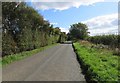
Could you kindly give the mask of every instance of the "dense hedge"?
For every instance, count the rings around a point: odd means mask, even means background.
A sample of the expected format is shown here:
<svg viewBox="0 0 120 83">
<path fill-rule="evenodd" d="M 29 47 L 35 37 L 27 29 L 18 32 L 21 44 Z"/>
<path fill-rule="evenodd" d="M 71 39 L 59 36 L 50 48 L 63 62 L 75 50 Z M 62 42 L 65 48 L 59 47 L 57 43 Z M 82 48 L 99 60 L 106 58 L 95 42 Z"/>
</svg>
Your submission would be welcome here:
<svg viewBox="0 0 120 83">
<path fill-rule="evenodd" d="M 104 35 L 100 36 L 92 36 L 88 38 L 88 42 L 89 41 L 96 44 L 102 44 L 110 46 L 112 48 L 119 48 L 120 50 L 120 35 Z"/>
<path fill-rule="evenodd" d="M 51 44 L 58 42 L 60 42 L 65 41 L 66 37 L 66 34 L 60 31 L 59 27 L 56 27 L 56 28 L 47 21 L 36 11 L 32 8 L 28 6 L 24 3 L 8 2 L 3 2 L 2 5 L 2 56 L 8 55 L 11 54 L 19 53 L 20 52 L 34 49 Z"/>
</svg>

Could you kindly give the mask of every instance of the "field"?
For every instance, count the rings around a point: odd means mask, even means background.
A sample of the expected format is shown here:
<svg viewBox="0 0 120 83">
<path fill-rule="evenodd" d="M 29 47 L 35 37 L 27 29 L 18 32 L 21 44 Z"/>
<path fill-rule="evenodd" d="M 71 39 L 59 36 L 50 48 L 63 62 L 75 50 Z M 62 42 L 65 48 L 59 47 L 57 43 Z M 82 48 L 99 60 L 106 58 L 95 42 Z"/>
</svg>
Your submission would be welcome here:
<svg viewBox="0 0 120 83">
<path fill-rule="evenodd" d="M 119 56 L 115 55 L 113 55 L 113 51 L 111 50 L 109 50 L 105 48 L 99 48 L 95 47 L 95 45 L 88 42 L 84 42 L 86 41 L 82 42 L 78 42 L 73 44 L 76 52 L 78 56 L 78 57 L 83 69 L 84 69 L 84 72 L 88 78 L 88 80 L 95 81 L 118 81 L 118 80 L 120 76 L 119 72 L 117 71 L 120 71 L 120 68 L 118 63 L 118 59 L 120 59 Z"/>
</svg>

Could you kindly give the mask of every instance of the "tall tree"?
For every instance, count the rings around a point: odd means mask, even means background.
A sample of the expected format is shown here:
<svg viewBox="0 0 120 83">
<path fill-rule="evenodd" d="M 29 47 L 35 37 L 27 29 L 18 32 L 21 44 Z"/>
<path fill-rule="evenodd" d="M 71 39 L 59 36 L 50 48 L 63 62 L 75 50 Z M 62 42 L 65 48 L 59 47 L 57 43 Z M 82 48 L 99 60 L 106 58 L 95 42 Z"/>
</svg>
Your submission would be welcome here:
<svg viewBox="0 0 120 83">
<path fill-rule="evenodd" d="M 85 39 L 88 35 L 88 31 L 87 33 L 88 28 L 87 25 L 86 25 L 82 23 L 77 23 L 72 25 L 71 26 L 71 27 L 69 31 L 69 37 L 71 37 L 71 39 Z"/>
<path fill-rule="evenodd" d="M 2 54 L 3 56 L 6 55 L 22 52 L 23 51 L 35 49 L 46 45 L 52 44 L 58 42 L 59 38 L 65 36 L 61 36 L 61 31 L 59 27 L 53 27 L 53 25 L 51 25 L 49 21 L 44 20 L 43 16 L 40 14 L 35 10 L 31 7 L 29 7 L 26 3 L 22 2 L 21 3 L 11 2 L 3 2 L 2 5 Z"/>
</svg>

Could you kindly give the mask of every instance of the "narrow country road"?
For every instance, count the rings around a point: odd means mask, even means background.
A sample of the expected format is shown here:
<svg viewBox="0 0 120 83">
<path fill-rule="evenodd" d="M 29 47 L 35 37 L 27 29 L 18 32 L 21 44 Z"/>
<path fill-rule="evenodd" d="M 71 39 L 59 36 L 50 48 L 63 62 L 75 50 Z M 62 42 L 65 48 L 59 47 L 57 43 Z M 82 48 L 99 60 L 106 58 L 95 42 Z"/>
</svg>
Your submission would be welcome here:
<svg viewBox="0 0 120 83">
<path fill-rule="evenodd" d="M 19 61 L 14 62 L 11 64 L 3 68 L 2 72 L 3 74 L 3 81 L 85 81 L 84 75 L 82 75 L 81 70 L 79 64 L 76 59 L 76 56 L 73 50 L 72 45 L 73 44 L 61 44 L 47 49 L 37 54 L 24 59 Z"/>
</svg>

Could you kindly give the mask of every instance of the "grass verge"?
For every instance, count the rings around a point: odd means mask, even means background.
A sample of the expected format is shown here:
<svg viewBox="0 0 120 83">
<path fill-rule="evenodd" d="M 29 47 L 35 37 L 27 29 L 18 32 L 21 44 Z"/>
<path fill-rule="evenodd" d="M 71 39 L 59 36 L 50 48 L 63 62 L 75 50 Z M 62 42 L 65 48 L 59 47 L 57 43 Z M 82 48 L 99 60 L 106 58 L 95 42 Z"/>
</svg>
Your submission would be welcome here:
<svg viewBox="0 0 120 83">
<path fill-rule="evenodd" d="M 77 43 L 79 42 L 73 44 L 74 48 L 75 51 L 81 64 L 83 71 L 88 79 L 86 80 L 89 81 L 96 81 L 102 83 L 103 83 L 107 81 L 107 82 L 114 83 L 116 82 L 117 83 L 120 77 L 120 67 L 118 62 L 118 58 L 119 60 L 120 58 L 119 56 L 114 56 L 112 52 L 112 51 L 106 49 L 102 49 L 92 48 L 90 43 Z"/>
<path fill-rule="evenodd" d="M 51 45 L 43 47 L 29 51 L 26 51 L 16 54 L 6 56 L 1 59 L 0 60 L 1 65 L 2 63 L 2 66 L 5 66 L 15 61 L 17 61 L 23 59 L 27 57 L 35 54 L 46 49 L 56 45 L 58 44 L 54 44 L 52 45 Z"/>
</svg>

